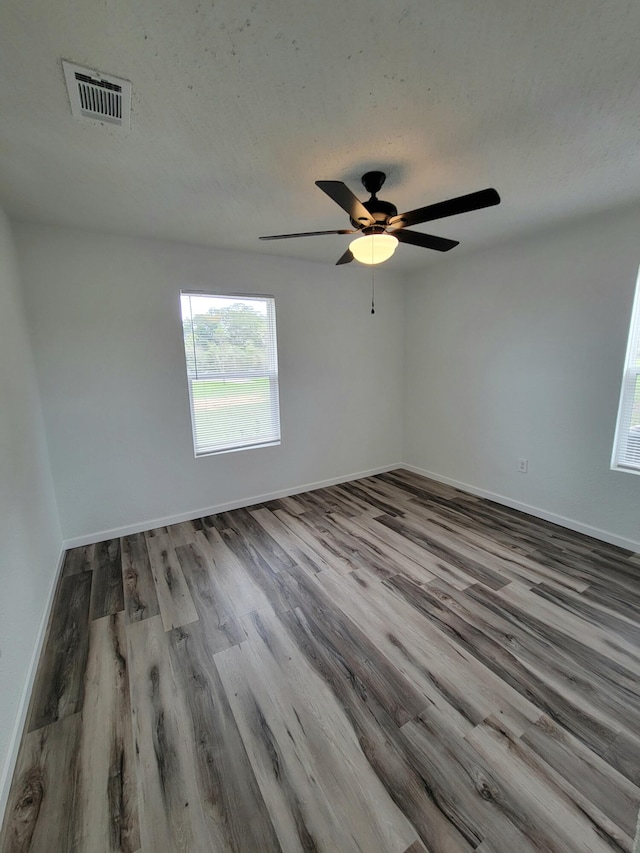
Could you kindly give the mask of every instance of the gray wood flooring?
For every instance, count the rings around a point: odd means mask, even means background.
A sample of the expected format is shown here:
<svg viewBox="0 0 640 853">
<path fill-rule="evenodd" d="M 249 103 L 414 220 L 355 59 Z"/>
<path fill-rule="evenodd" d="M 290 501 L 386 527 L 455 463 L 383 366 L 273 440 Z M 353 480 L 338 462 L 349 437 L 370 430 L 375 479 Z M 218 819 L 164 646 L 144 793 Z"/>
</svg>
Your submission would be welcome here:
<svg viewBox="0 0 640 853">
<path fill-rule="evenodd" d="M 148 853 L 216 851 L 363 851 L 367 853 L 599 853 L 631 850 L 640 799 L 640 563 L 636 555 L 403 471 L 395 472 L 68 551 L 38 672 L 0 841 L 1 851 L 144 851 Z"/>
</svg>

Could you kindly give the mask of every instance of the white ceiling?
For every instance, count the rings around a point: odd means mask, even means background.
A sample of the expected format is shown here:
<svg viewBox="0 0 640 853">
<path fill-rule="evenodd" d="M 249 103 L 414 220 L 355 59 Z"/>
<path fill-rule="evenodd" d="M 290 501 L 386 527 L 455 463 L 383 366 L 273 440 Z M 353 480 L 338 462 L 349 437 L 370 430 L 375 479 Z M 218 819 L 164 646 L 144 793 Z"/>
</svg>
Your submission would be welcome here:
<svg viewBox="0 0 640 853">
<path fill-rule="evenodd" d="M 455 253 L 529 228 L 640 198 L 640 4 L 635 0 L 386 0 L 148 0 L 4 0 L 0 12 L 0 204 L 15 218 L 335 262 L 350 240 L 340 235 L 259 244 L 260 234 L 348 227 L 347 216 L 313 184 L 316 179 L 342 179 L 362 198 L 367 197 L 358 180 L 367 169 L 386 170 L 389 180 L 380 194 L 403 211 L 494 185 L 502 195 L 503 205 L 415 228 L 462 241 Z M 60 61 L 62 57 L 133 82 L 131 132 L 83 123 L 72 119 Z M 446 256 L 404 244 L 388 265 L 406 271 Z"/>
</svg>

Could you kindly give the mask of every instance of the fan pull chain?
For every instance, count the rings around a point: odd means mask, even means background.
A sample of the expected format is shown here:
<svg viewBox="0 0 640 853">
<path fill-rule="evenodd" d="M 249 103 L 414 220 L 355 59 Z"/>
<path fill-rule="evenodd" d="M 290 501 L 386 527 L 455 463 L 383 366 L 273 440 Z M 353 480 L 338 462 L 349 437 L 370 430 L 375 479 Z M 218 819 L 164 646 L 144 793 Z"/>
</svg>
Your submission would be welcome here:
<svg viewBox="0 0 640 853">
<path fill-rule="evenodd" d="M 375 286 L 374 271 L 374 267 L 372 266 L 372 291 L 371 314 L 375 314 Z"/>
</svg>

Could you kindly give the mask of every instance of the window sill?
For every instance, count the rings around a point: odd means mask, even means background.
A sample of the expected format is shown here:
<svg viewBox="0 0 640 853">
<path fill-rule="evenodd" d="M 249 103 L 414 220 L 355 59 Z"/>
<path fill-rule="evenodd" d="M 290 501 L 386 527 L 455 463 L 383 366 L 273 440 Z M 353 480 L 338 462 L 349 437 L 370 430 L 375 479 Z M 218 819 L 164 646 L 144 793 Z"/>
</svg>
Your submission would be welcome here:
<svg viewBox="0 0 640 853">
<path fill-rule="evenodd" d="M 249 450 L 253 450 L 277 446 L 281 444 L 280 438 L 279 440 L 262 443 L 217 449 L 218 450 L 203 451 L 199 453 L 194 453 L 194 458 L 197 459 Z"/>
</svg>

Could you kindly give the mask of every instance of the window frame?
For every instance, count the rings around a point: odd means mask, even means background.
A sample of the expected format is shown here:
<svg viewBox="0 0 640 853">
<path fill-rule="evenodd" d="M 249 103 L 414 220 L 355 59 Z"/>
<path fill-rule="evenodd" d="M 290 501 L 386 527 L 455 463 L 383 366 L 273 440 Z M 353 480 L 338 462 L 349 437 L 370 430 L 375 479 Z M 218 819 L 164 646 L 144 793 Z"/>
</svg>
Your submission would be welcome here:
<svg viewBox="0 0 640 853">
<path fill-rule="evenodd" d="M 180 290 L 180 311 L 182 335 L 182 347 L 185 360 L 185 371 L 188 385 L 190 414 L 194 457 L 198 458 L 280 445 L 282 440 L 281 433 L 279 394 L 278 346 L 277 333 L 276 302 L 274 294 L 252 293 L 234 293 L 190 288 Z M 269 333 L 273 339 L 268 349 L 270 357 L 267 370 L 256 369 L 243 371 L 239 370 L 219 372 L 194 377 L 190 375 L 184 336 L 184 319 L 182 315 L 182 296 L 208 297 L 241 301 L 243 300 L 258 299 L 266 302 Z M 264 378 L 269 379 L 269 404 L 274 433 L 278 436 L 265 441 L 255 441 L 239 444 L 229 444 L 228 446 L 198 451 L 193 392 L 193 382 L 207 379 L 225 381 Z M 194 356 L 194 363 L 197 371 L 197 363 Z"/>
<path fill-rule="evenodd" d="M 611 464 L 611 470 L 640 475 L 640 460 L 636 466 L 620 461 L 626 458 L 631 426 L 625 431 L 625 414 L 628 409 L 629 399 L 634 399 L 640 378 L 640 365 L 634 364 L 636 355 L 640 350 L 640 272 L 636 284 L 631 315 L 617 417 Z"/>
</svg>

